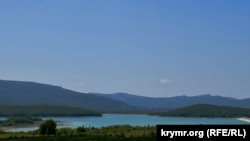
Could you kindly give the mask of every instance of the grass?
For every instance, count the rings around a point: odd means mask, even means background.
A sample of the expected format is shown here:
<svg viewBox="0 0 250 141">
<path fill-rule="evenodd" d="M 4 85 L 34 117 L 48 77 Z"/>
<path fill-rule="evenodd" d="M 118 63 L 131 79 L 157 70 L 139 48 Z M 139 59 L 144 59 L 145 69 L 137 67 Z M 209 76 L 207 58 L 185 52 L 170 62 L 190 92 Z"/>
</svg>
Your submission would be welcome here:
<svg viewBox="0 0 250 141">
<path fill-rule="evenodd" d="M 131 137 L 121 137 L 103 136 L 94 136 L 92 137 L 27 137 L 15 138 L 11 138 L 3 139 L 3 141 L 153 141 L 157 138 L 153 136 Z"/>
<path fill-rule="evenodd" d="M 10 132 L 0 131 L 0 141 L 152 141 L 156 140 L 156 127 L 154 126 L 141 126 L 119 125 L 114 125 L 116 126 L 111 126 L 99 128 L 90 127 L 84 128 L 86 127 L 76 128 L 63 128 L 57 129 L 57 132 L 55 136 L 49 136 L 45 135 L 43 136 L 39 134 L 39 130 L 32 131 L 26 132 Z"/>
</svg>

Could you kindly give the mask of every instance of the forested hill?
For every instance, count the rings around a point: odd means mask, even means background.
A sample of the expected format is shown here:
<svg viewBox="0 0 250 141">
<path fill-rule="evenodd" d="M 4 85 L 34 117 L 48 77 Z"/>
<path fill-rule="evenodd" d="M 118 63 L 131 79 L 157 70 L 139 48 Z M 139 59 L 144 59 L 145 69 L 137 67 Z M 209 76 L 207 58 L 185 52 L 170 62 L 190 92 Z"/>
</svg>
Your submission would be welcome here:
<svg viewBox="0 0 250 141">
<path fill-rule="evenodd" d="M 43 105 L 29 105 L 25 106 L 25 105 L 22 106 L 18 105 L 0 105 L 0 117 L 2 116 L 6 117 L 19 116 L 39 116 L 37 117 L 44 116 L 101 116 L 101 114 L 96 112 L 80 108 L 64 106 Z"/>
<path fill-rule="evenodd" d="M 168 112 L 157 113 L 157 115 L 165 116 L 184 117 L 225 117 L 229 118 L 244 117 L 250 117 L 250 109 L 248 108 L 240 108 L 225 106 L 219 106 L 203 104 L 196 104 L 198 105 L 194 105 L 186 107 L 176 109 L 167 111 Z"/>
<path fill-rule="evenodd" d="M 111 111 L 122 111 L 131 110 L 133 106 L 130 106 L 126 103 L 108 98 L 103 97 L 92 94 L 81 93 L 62 88 L 63 87 L 54 86 L 50 85 L 31 82 L 16 81 L 12 81 L 0 80 L 0 105 L 61 105 L 77 107 L 98 111 L 102 112 Z"/>
<path fill-rule="evenodd" d="M 50 85 L 31 82 L 17 81 L 12 81 L 0 80 L 0 105 L 62 105 L 66 106 L 82 108 L 91 110 L 103 113 L 106 112 L 120 112 L 124 113 L 133 112 L 146 112 L 151 111 L 171 109 L 183 107 L 192 105 L 197 104 L 208 104 L 222 106 L 242 107 L 246 108 L 250 108 L 250 99 L 238 99 L 227 97 L 207 95 L 191 96 L 161 97 L 163 98 L 146 97 L 134 95 L 123 93 L 109 94 L 87 93 L 83 93 L 77 92 L 63 88 L 58 86 L 54 86 Z"/>
</svg>

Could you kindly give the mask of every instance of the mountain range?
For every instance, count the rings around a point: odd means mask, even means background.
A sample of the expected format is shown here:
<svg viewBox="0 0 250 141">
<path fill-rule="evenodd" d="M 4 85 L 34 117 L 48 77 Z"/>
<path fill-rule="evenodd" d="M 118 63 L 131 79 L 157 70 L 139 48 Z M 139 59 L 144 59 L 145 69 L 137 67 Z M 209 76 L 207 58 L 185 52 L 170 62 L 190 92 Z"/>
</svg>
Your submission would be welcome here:
<svg viewBox="0 0 250 141">
<path fill-rule="evenodd" d="M 32 82 L 18 81 L 0 80 L 0 105 L 60 105 L 78 107 L 96 111 L 101 112 L 129 112 L 134 111 L 157 110 L 162 110 L 171 109 L 198 104 L 209 104 L 223 106 L 230 106 L 239 107 L 250 108 L 250 99 L 239 99 L 227 97 L 217 96 L 213 96 L 209 94 L 189 97 L 189 96 L 163 97 L 162 98 L 146 97 L 123 93 L 108 94 L 92 93 L 82 93 L 70 90 L 57 86 Z"/>
<path fill-rule="evenodd" d="M 133 107 L 123 102 L 91 94 L 77 92 L 62 88 L 62 87 L 43 84 L 31 82 L 13 81 L 0 80 L 0 105 L 61 105 L 77 107 L 84 108 L 92 110 L 102 112 L 115 110 L 113 111 L 122 111 L 132 109 Z"/>
<path fill-rule="evenodd" d="M 214 96 L 209 94 L 205 94 L 196 96 L 188 96 L 182 95 L 184 96 L 166 97 L 157 98 L 151 97 L 147 97 L 135 95 L 133 95 L 125 93 L 117 93 L 113 94 L 97 94 L 101 96 L 102 96 L 123 102 L 133 106 L 149 108 L 155 108 L 170 109 L 183 107 L 198 104 L 206 104 L 222 106 L 242 107 L 243 108 L 250 108 L 250 98 L 246 99 L 238 99 L 230 97 Z"/>
</svg>

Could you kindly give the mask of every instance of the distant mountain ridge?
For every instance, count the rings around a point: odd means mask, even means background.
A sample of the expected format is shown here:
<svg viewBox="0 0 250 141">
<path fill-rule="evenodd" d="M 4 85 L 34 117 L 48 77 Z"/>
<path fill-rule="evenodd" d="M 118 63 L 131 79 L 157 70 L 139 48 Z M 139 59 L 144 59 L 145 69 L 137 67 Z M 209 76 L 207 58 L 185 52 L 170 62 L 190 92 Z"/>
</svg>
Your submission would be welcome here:
<svg viewBox="0 0 250 141">
<path fill-rule="evenodd" d="M 82 93 L 62 88 L 62 87 L 32 82 L 16 81 L 0 80 L 0 105 L 59 105 L 76 107 L 83 108 L 99 112 L 110 112 L 108 113 L 117 112 L 121 112 L 125 113 L 128 112 L 149 111 L 153 111 L 171 109 L 183 107 L 198 104 L 208 104 L 222 106 L 228 106 L 250 108 L 250 99 L 237 99 L 228 97 L 216 96 L 212 96 L 208 94 L 204 95 L 194 96 L 191 97 L 187 96 L 165 97 L 161 98 L 146 97 L 134 95 L 123 93 L 107 94 L 95 93 Z"/>
<path fill-rule="evenodd" d="M 91 94 L 81 93 L 69 90 L 61 87 L 38 83 L 32 82 L 14 81 L 0 80 L 0 105 L 61 105 L 77 107 L 84 108 L 91 110 L 103 112 L 108 111 L 118 111 L 123 110 L 125 111 L 133 108 L 133 107 L 123 102 Z"/>
<path fill-rule="evenodd" d="M 123 102 L 134 106 L 150 108 L 157 108 L 170 109 L 184 107 L 197 104 L 206 104 L 222 106 L 229 106 L 246 108 L 250 108 L 250 98 L 246 99 L 239 99 L 228 97 L 217 96 L 213 96 L 209 94 L 194 96 L 184 96 L 168 97 L 156 98 L 152 97 L 148 97 L 133 95 L 125 93 L 116 93 L 114 94 L 98 94 L 96 95 L 102 96 Z"/>
</svg>

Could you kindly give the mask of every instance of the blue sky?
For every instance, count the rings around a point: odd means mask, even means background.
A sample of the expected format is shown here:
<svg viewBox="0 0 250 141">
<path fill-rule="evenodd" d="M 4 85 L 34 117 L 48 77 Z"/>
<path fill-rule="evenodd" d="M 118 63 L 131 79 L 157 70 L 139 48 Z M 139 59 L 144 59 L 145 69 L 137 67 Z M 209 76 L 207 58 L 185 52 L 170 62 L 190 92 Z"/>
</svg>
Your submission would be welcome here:
<svg viewBox="0 0 250 141">
<path fill-rule="evenodd" d="M 154 97 L 169 97 L 183 95 L 193 96 L 203 94 L 218 95 L 239 98 L 249 98 L 250 88 L 250 17 L 250 2 L 246 0 L 219 0 L 204 1 L 196 0 L 183 0 L 179 1 L 167 0 L 108 0 L 104 1 L 100 0 L 43 0 L 39 1 L 27 0 L 1 0 L 0 5 L 0 79 L 30 81 L 55 85 L 81 92 L 91 92 L 112 93 L 121 92 Z"/>
</svg>

